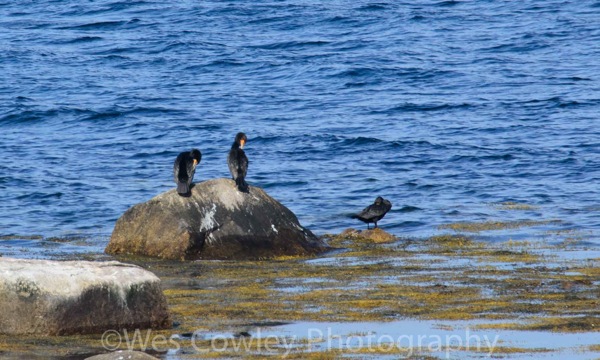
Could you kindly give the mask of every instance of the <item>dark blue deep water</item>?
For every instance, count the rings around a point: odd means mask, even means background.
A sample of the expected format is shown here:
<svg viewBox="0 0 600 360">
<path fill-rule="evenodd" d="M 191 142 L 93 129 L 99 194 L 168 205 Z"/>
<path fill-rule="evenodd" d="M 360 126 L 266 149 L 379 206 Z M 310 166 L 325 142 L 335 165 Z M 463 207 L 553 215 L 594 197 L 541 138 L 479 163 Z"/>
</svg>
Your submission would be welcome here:
<svg viewBox="0 0 600 360">
<path fill-rule="evenodd" d="M 0 253 L 21 252 L 22 256 L 49 248 L 76 249 L 80 244 L 104 248 L 117 218 L 130 206 L 173 188 L 172 163 L 178 152 L 197 146 L 204 154 L 195 180 L 229 176 L 225 157 L 237 131 L 248 133 L 249 184 L 262 187 L 297 214 L 302 224 L 319 234 L 363 225 L 348 217 L 381 195 L 391 200 L 395 207 L 379 225 L 396 235 L 418 237 L 440 232 L 439 225 L 464 221 L 559 220 L 545 226 L 510 230 L 503 238 L 547 237 L 565 230 L 589 245 L 600 243 L 600 1 L 363 1 L 148 1 L 0 0 Z M 47 245 L 50 237 L 81 239 L 64 245 Z M 531 208 L 509 210 L 497 204 L 507 202 L 526 204 Z"/>
</svg>

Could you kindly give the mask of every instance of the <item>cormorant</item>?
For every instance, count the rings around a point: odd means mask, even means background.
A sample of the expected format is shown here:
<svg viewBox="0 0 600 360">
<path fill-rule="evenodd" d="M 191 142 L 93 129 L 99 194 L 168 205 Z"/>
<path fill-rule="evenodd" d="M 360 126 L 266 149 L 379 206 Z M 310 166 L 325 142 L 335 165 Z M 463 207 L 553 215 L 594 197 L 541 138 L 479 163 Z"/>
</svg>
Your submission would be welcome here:
<svg viewBox="0 0 600 360">
<path fill-rule="evenodd" d="M 175 160 L 173 169 L 174 175 L 174 179 L 177 185 L 177 192 L 182 196 L 188 196 L 190 192 L 190 185 L 192 182 L 196 167 L 200 163 L 202 155 L 198 149 L 192 149 L 192 151 L 180 153 Z"/>
<path fill-rule="evenodd" d="M 374 223 L 377 229 L 377 222 L 383 218 L 387 212 L 391 209 L 392 205 L 390 201 L 386 200 L 379 196 L 378 196 L 374 203 L 365 208 L 358 214 L 352 216 L 352 218 L 355 218 L 367 223 L 368 228 L 369 230 L 369 223 Z"/>
<path fill-rule="evenodd" d="M 239 191 L 244 192 L 248 192 L 248 185 L 245 180 L 248 167 L 248 159 L 245 154 L 243 147 L 247 140 L 247 136 L 241 132 L 236 135 L 227 159 L 229 169 Z"/>
</svg>

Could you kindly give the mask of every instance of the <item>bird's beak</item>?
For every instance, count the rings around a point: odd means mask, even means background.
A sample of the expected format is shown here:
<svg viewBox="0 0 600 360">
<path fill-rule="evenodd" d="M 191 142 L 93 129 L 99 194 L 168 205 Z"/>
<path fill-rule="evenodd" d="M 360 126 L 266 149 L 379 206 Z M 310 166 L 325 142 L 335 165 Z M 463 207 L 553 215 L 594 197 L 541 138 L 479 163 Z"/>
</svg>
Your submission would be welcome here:
<svg viewBox="0 0 600 360">
<path fill-rule="evenodd" d="M 195 159 L 193 159 L 193 166 L 196 167 L 196 166 L 198 163 L 199 162 Z"/>
<path fill-rule="evenodd" d="M 242 150 L 245 144 L 245 140 L 241 140 L 240 143 L 240 148 L 242 148 Z"/>
</svg>

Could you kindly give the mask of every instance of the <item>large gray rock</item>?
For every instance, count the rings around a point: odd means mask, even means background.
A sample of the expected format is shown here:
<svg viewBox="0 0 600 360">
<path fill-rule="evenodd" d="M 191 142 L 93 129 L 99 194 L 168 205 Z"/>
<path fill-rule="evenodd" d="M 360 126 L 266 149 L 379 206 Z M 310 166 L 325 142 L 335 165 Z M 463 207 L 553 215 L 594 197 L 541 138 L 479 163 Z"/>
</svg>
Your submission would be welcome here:
<svg viewBox="0 0 600 360">
<path fill-rule="evenodd" d="M 139 254 L 169 259 L 246 259 L 267 258 L 282 255 L 308 255 L 323 252 L 327 248 L 315 235 L 300 225 L 295 215 L 288 209 L 259 188 L 251 186 L 248 193 L 239 192 L 231 179 L 215 179 L 196 184 L 191 188 L 191 197 L 181 197 L 174 189 L 161 194 L 144 203 L 138 204 L 127 210 L 117 222 L 108 245 L 105 251 L 110 254 Z"/>
<path fill-rule="evenodd" d="M 59 335 L 93 333 L 101 333 L 109 329 L 164 328 L 171 326 L 166 300 L 162 292 L 159 278 L 152 273 L 137 266 L 125 264 L 116 261 L 106 262 L 31 260 L 0 258 L 0 333 L 9 334 L 30 334 Z"/>
</svg>

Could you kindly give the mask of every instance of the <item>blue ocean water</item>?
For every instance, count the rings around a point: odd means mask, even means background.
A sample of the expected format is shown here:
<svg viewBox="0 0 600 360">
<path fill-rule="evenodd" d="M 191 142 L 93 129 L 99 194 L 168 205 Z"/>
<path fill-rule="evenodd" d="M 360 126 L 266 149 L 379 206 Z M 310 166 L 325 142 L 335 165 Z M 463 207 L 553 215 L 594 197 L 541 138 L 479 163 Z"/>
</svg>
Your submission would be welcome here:
<svg viewBox="0 0 600 360">
<path fill-rule="evenodd" d="M 425 236 L 439 232 L 438 225 L 463 221 L 518 220 L 557 221 L 541 227 L 515 229 L 503 239 L 538 237 L 565 231 L 575 232 L 586 244 L 599 245 L 600 215 L 600 1 L 590 1 L 312 1 L 146 1 L 0 0 L 0 239 L 0 254 L 16 247 L 26 256 L 45 238 L 74 236 L 103 249 L 117 219 L 127 208 L 174 187 L 171 164 L 179 152 L 197 146 L 204 154 L 195 181 L 229 176 L 225 157 L 237 131 L 248 133 L 249 184 L 262 187 L 297 214 L 302 224 L 319 234 L 363 225 L 348 217 L 382 195 L 395 205 L 379 225 L 399 236 Z M 510 210 L 494 205 L 505 202 L 531 204 L 530 209 Z M 76 243 L 60 247 L 75 252 Z"/>
</svg>

